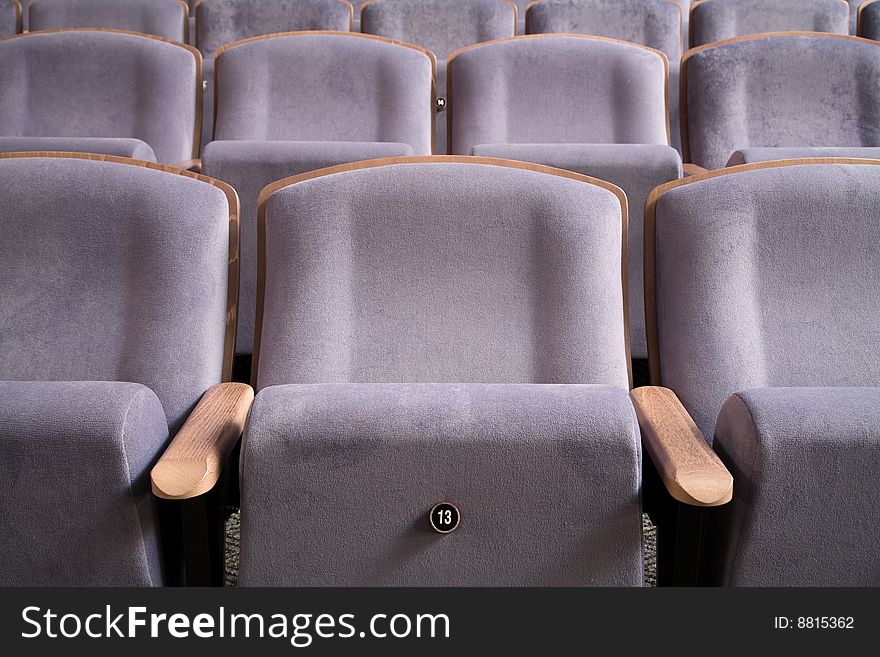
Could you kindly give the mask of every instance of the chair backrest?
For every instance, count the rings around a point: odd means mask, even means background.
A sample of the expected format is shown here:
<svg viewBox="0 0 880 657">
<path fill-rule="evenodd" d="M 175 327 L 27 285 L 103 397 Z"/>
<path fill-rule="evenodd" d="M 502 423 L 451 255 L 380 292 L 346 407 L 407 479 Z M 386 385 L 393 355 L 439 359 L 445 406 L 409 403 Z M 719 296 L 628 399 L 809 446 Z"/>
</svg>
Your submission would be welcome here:
<svg viewBox="0 0 880 657">
<path fill-rule="evenodd" d="M 350 31 L 353 13 L 352 5 L 344 0 L 199 0 L 196 9 L 196 44 L 205 57 L 212 57 L 217 48 L 224 44 L 257 36 L 286 32 L 312 30 L 339 31 Z"/>
<path fill-rule="evenodd" d="M 450 57 L 448 65 L 449 137 L 452 153 L 470 154 L 475 145 L 506 143 L 628 143 L 669 144 L 669 128 L 666 102 L 668 65 L 664 54 L 640 45 L 598 37 L 581 35 L 533 35 L 491 42 L 462 49 Z"/>
<path fill-rule="evenodd" d="M 880 146 L 880 66 L 880 43 L 848 36 L 812 33 L 777 33 L 741 37 L 692 49 L 682 59 L 681 132 L 685 160 L 709 168 L 723 167 L 734 151 L 751 147 Z"/>
<path fill-rule="evenodd" d="M 331 168 L 276 182 L 260 195 L 258 304 L 253 379 L 259 388 L 282 383 L 341 382 L 449 382 L 590 383 L 628 386 L 628 359 L 625 298 L 626 200 L 620 188 L 570 172 L 501 159 L 438 157 L 379 159 Z"/>
<path fill-rule="evenodd" d="M 171 164 L 197 157 L 201 112 L 201 57 L 195 48 L 146 35 L 109 30 L 73 29 L 32 33 L 0 39 L 0 135 L 20 137 L 108 137 L 141 139 L 152 148 L 159 162 Z"/>
<path fill-rule="evenodd" d="M 858 33 L 861 37 L 880 41 L 880 1 L 876 0 L 869 0 L 859 7 L 858 14 Z"/>
<path fill-rule="evenodd" d="M 51 29 L 76 28 L 108 28 L 149 34 L 171 40 L 182 42 L 187 40 L 189 9 L 184 0 L 31 0 L 29 7 L 29 31 Z"/>
<path fill-rule="evenodd" d="M 430 50 L 441 60 L 445 60 L 450 53 L 468 45 L 501 38 L 514 36 L 516 25 L 516 7 L 508 0 L 371 0 L 363 5 L 361 15 L 361 31 L 411 43 Z"/>
<path fill-rule="evenodd" d="M 733 167 L 657 187 L 647 201 L 645 239 L 646 312 L 652 378 L 676 392 L 710 441 L 720 407 L 731 393 L 750 387 L 880 386 L 880 249 L 880 161 L 831 158 L 769 162 Z"/>
<path fill-rule="evenodd" d="M 0 0 L 0 37 L 12 35 L 22 32 L 22 7 L 19 0 Z"/>
<path fill-rule="evenodd" d="M 691 47 L 736 37 L 760 33 L 790 31 L 828 32 L 846 35 L 850 33 L 850 9 L 845 0 L 702 0 L 693 4 L 689 26 L 690 34 L 689 38 Z"/>
<path fill-rule="evenodd" d="M 367 141 L 411 144 L 415 153 L 430 154 L 432 146 L 434 89 L 434 57 L 426 50 L 370 35 L 313 31 L 289 33 L 249 39 L 220 47 L 215 56 L 215 140 Z"/>
<path fill-rule="evenodd" d="M 171 430 L 178 428 L 205 389 L 231 375 L 238 274 L 238 200 L 230 186 L 196 174 L 138 161 L 101 155 L 12 153 L 0 155 L 0 195 L 3 199 L 4 238 L 0 242 L 0 360 L 0 380 L 117 381 L 140 383 L 152 389 L 162 402 Z"/>
<path fill-rule="evenodd" d="M 526 33 L 590 34 L 638 43 L 663 52 L 671 63 L 679 61 L 683 48 L 683 12 L 678 0 L 543 0 L 530 5 L 526 17 Z"/>
</svg>

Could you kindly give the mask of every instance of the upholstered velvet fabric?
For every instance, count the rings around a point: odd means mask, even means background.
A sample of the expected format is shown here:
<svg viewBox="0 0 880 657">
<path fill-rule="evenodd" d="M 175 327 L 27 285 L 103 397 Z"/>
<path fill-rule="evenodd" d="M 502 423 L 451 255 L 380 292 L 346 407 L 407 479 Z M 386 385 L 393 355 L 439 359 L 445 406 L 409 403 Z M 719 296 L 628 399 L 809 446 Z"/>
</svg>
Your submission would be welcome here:
<svg viewBox="0 0 880 657">
<path fill-rule="evenodd" d="M 451 118 L 449 139 L 452 153 L 469 154 L 475 145 L 508 143 L 631 143 L 668 144 L 665 98 L 666 93 L 663 56 L 640 46 L 588 37 L 540 35 L 485 44 L 462 52 L 450 61 L 448 74 Z"/>
<path fill-rule="evenodd" d="M 0 0 L 0 37 L 16 34 L 19 29 L 18 18 L 18 8 L 15 2 L 11 0 Z"/>
<path fill-rule="evenodd" d="M 431 154 L 433 101 L 431 58 L 422 51 L 378 39 L 350 34 L 326 34 L 301 32 L 294 35 L 275 37 L 242 44 L 222 52 L 215 60 L 218 89 L 217 119 L 214 140 L 235 140 L 350 141 L 406 143 L 418 154 Z"/>
<path fill-rule="evenodd" d="M 680 178 L 682 174 L 681 158 L 672 147 L 659 145 L 559 144 L 493 144 L 475 146 L 473 155 L 522 160 L 567 169 L 608 181 L 622 188 L 627 195 L 629 224 L 628 233 L 628 291 L 631 350 L 633 358 L 647 358 L 643 281 L 643 212 L 646 198 L 653 188 L 668 181 Z"/>
<path fill-rule="evenodd" d="M 702 0 L 691 9 L 691 47 L 740 36 L 768 32 L 800 31 L 850 34 L 849 7 L 841 0 Z"/>
<path fill-rule="evenodd" d="M 876 2 L 871 2 L 870 4 L 866 4 L 861 11 L 860 36 L 874 40 L 880 40 L 880 3 Z"/>
<path fill-rule="evenodd" d="M 677 1 L 663 0 L 542 0 L 529 8 L 527 26 L 529 33 L 590 34 L 638 43 L 662 51 L 671 62 L 679 60 L 682 53 L 682 10 Z"/>
<path fill-rule="evenodd" d="M 621 209 L 617 195 L 604 188 L 548 174 L 493 165 L 449 163 L 409 164 L 365 169 L 312 179 L 275 191 L 266 205 L 266 283 L 257 387 L 287 383 L 372 382 L 601 383 L 627 387 L 621 268 Z"/>
<path fill-rule="evenodd" d="M 211 0 L 200 3 L 196 10 L 197 46 L 206 57 L 212 57 L 215 50 L 223 44 L 247 38 L 276 33 L 310 30 L 349 31 L 352 13 L 349 4 L 341 0 Z"/>
<path fill-rule="evenodd" d="M 610 386 L 341 384 L 276 386 L 260 391 L 252 410 L 242 453 L 242 533 L 240 585 L 337 585 L 470 586 L 479 585 L 642 585 L 642 540 L 640 522 L 640 449 L 637 423 L 625 389 Z M 428 515 L 434 505 L 445 501 L 455 503 L 461 511 L 460 528 L 443 536 L 429 529 Z"/>
<path fill-rule="evenodd" d="M 140 383 L 152 389 L 161 401 L 172 433 L 177 430 L 204 390 L 221 380 L 227 303 L 229 209 L 225 194 L 213 185 L 175 174 L 113 162 L 38 157 L 0 159 L 0 190 L 3 237 L 0 248 L 0 380 L 125 381 Z"/>
<path fill-rule="evenodd" d="M 503 0 L 376 0 L 363 7 L 361 29 L 365 33 L 380 35 L 420 46 L 431 51 L 440 59 L 444 59 L 455 50 L 475 43 L 514 36 L 515 30 L 515 10 L 512 4 Z"/>
<path fill-rule="evenodd" d="M 817 35 L 777 35 L 759 37 L 711 47 L 692 54 L 683 72 L 687 99 L 687 135 L 691 162 L 709 168 L 723 167 L 734 151 L 749 147 L 880 146 L 880 86 L 874 83 L 880 76 L 880 47 L 872 42 Z"/>
<path fill-rule="evenodd" d="M 145 586 L 162 584 L 156 521 L 149 481 L 149 470 L 167 442 L 168 430 L 162 406 L 155 394 L 145 386 L 129 383 L 93 382 L 0 382 L 0 549 L 0 584 L 24 586 L 73 585 L 108 586 Z"/>
<path fill-rule="evenodd" d="M 197 87 L 197 57 L 184 47 L 149 37 L 122 33 L 83 30 L 83 31 L 35 33 L 0 42 L 0 135 L 7 137 L 106 137 L 139 139 L 150 145 L 160 163 L 177 163 L 192 158 L 195 135 Z"/>
<path fill-rule="evenodd" d="M 675 0 L 544 0 L 531 6 L 526 27 L 529 33 L 591 34 L 638 43 L 662 51 L 667 57 L 669 65 L 669 91 L 668 95 L 672 146 L 680 148 L 678 111 L 679 97 L 679 65 L 683 47 L 683 12 L 680 5 Z"/>
<path fill-rule="evenodd" d="M 253 346 L 257 268 L 257 198 L 263 187 L 277 180 L 308 171 L 353 161 L 414 154 L 408 144 L 357 142 L 216 141 L 209 144 L 203 152 L 203 173 L 225 181 L 236 189 L 241 203 L 240 224 L 241 241 L 240 248 L 240 278 L 238 324 L 236 352 L 251 353 Z"/>
<path fill-rule="evenodd" d="M 791 159 L 824 157 L 880 159 L 880 147 L 807 147 L 805 148 L 749 148 L 736 151 L 727 162 L 727 166 L 732 166 L 765 161 Z"/>
<path fill-rule="evenodd" d="M 809 164 L 744 171 L 695 182 L 666 192 L 656 205 L 656 290 L 660 364 L 663 384 L 674 389 L 710 441 L 719 411 L 727 396 L 744 388 L 791 386 L 877 386 L 880 369 L 880 306 L 876 290 L 880 289 L 880 222 L 880 165 Z"/>
<path fill-rule="evenodd" d="M 40 0 L 31 4 L 29 10 L 29 29 L 33 31 L 66 28 L 109 28 L 150 34 L 174 41 L 183 42 L 187 40 L 188 12 L 183 3 L 177 0 Z"/>
<path fill-rule="evenodd" d="M 516 9 L 508 0 L 376 0 L 364 6 L 362 14 L 361 32 L 374 34 L 417 45 L 433 52 L 439 60 L 437 81 L 438 95 L 446 96 L 446 57 L 457 49 L 477 43 L 514 36 L 516 25 Z M 446 114 L 439 114 L 436 123 L 438 153 L 447 153 L 446 124 Z"/>
<path fill-rule="evenodd" d="M 156 162 L 156 157 L 149 145 L 139 139 L 113 138 L 92 138 L 84 137 L 74 138 L 52 137 L 0 137 L 0 152 L 52 151 L 94 153 L 126 157 L 153 162 Z"/>
<path fill-rule="evenodd" d="M 850 34 L 855 35 L 857 34 L 859 8 L 864 4 L 866 0 L 846 0 L 850 9 Z"/>
<path fill-rule="evenodd" d="M 709 566 L 714 583 L 741 586 L 880 586 L 880 511 L 876 502 L 876 483 L 880 477 L 880 387 L 859 388 L 768 388 L 743 390 L 726 401 L 716 427 L 716 448 L 735 476 L 734 501 L 720 510 L 719 520 L 711 525 L 707 540 L 724 547 L 713 552 Z M 875 387 L 880 380 L 876 366 L 872 373 Z"/>
</svg>

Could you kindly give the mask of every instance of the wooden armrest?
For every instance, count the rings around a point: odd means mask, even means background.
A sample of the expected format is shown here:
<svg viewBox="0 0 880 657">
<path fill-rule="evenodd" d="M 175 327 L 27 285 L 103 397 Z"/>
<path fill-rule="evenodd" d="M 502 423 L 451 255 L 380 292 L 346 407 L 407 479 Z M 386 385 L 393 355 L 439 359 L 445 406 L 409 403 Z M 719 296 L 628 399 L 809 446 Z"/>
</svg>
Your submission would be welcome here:
<svg viewBox="0 0 880 657">
<path fill-rule="evenodd" d="M 168 499 L 188 499 L 208 492 L 217 483 L 226 460 L 242 433 L 249 410 L 254 398 L 254 391 L 250 386 L 240 383 L 223 383 L 211 387 L 203 396 L 183 426 L 151 472 L 152 490 L 157 497 Z"/>
<path fill-rule="evenodd" d="M 683 163 L 683 171 L 684 177 L 687 177 L 704 173 L 707 173 L 709 170 L 701 166 L 691 163 Z"/>
<path fill-rule="evenodd" d="M 631 397 L 638 419 L 644 444 L 668 491 L 676 500 L 692 506 L 719 506 L 727 503 L 732 499 L 733 477 L 706 441 L 694 422 L 673 391 L 663 387 L 641 387 L 631 390 Z"/>
<path fill-rule="evenodd" d="M 180 162 L 174 164 L 173 166 L 180 169 L 192 171 L 200 174 L 202 167 L 202 161 L 199 159 L 191 159 Z"/>
</svg>

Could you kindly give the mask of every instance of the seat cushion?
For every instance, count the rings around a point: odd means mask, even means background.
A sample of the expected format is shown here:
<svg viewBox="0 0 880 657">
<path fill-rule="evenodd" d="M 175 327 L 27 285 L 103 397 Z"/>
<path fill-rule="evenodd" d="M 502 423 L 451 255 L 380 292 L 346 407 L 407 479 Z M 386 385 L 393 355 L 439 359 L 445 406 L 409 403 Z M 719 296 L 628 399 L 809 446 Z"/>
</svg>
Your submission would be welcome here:
<svg viewBox="0 0 880 657">
<path fill-rule="evenodd" d="M 313 170 L 354 161 L 414 154 L 410 145 L 398 143 L 348 142 L 242 141 L 213 141 L 203 149 L 203 174 L 228 182 L 237 190 L 241 204 L 240 226 L 241 234 L 241 264 L 236 353 L 252 353 L 256 299 L 256 241 L 257 197 L 264 186 L 286 177 Z"/>
<path fill-rule="evenodd" d="M 776 586 L 880 586 L 880 512 L 876 503 L 877 482 L 880 477 L 880 387 L 857 388 L 764 388 L 744 390 L 726 400 L 716 424 L 715 447 L 735 478 L 733 502 L 722 509 L 708 536 L 710 544 L 715 546 L 710 559 L 710 574 L 717 584 Z"/>
<path fill-rule="evenodd" d="M 823 157 L 880 159 L 880 147 L 857 147 L 852 147 L 760 147 L 741 149 L 733 153 L 725 166 L 732 166 L 757 162 L 776 160 Z"/>
<path fill-rule="evenodd" d="M 641 585 L 640 452 L 637 423 L 626 391 L 617 387 L 568 385 L 364 384 L 272 386 L 259 392 L 252 410 L 242 452 L 242 532 L 240 585 L 337 585 L 468 586 L 483 585 Z M 434 504 L 452 502 L 461 512 L 460 528 L 445 536 L 432 531 L 426 519 Z"/>
<path fill-rule="evenodd" d="M 141 140 L 130 138 L 87 138 L 65 137 L 0 137 L 0 152 L 47 151 L 77 152 L 92 153 L 126 157 L 153 162 L 157 162 L 155 154 L 150 146 Z"/>
<path fill-rule="evenodd" d="M 129 586 L 162 585 L 162 579 L 154 501 L 150 492 L 149 470 L 168 441 L 168 427 L 163 409 L 156 395 L 147 387 L 131 383 L 95 382 L 0 382 L 0 517 L 3 530 L 0 534 L 0 585 L 55 586 Z"/>
<path fill-rule="evenodd" d="M 610 144 L 488 144 L 474 146 L 473 155 L 521 160 L 567 169 L 608 181 L 620 187 L 627 194 L 629 219 L 628 242 L 628 291 L 630 336 L 632 356 L 636 358 L 647 358 L 643 282 L 643 216 L 646 197 L 653 188 L 666 182 L 680 178 L 682 174 L 681 157 L 672 147 L 660 145 Z"/>
</svg>

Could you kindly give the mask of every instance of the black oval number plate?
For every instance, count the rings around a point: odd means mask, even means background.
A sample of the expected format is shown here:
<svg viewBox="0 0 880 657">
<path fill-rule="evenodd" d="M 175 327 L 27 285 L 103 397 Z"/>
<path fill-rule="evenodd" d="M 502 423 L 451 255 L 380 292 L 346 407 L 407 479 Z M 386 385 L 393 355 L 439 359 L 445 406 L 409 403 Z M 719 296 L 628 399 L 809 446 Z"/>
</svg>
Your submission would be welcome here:
<svg viewBox="0 0 880 657">
<path fill-rule="evenodd" d="M 443 534 L 447 534 L 453 531 L 459 526 L 460 520 L 460 514 L 459 510 L 454 504 L 446 502 L 442 502 L 435 505 L 432 509 L 429 515 L 429 520 L 432 527 L 436 532 Z"/>
</svg>

